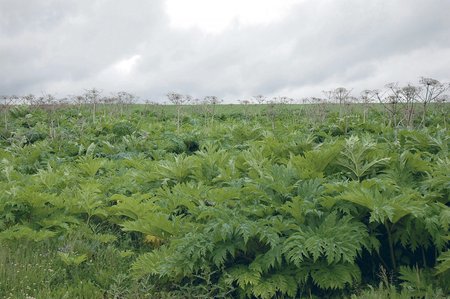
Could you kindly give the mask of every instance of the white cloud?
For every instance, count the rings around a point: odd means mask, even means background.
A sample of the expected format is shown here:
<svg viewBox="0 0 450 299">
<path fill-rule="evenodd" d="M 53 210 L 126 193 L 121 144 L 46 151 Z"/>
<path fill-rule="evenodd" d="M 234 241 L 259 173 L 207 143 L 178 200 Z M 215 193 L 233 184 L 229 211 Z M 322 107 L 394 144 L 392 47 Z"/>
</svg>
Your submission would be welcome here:
<svg viewBox="0 0 450 299">
<path fill-rule="evenodd" d="M 113 65 L 113 67 L 119 74 L 120 75 L 130 75 L 133 70 L 135 69 L 136 65 L 140 59 L 142 55 L 133 55 L 132 57 L 125 59 L 121 60 Z"/>
<path fill-rule="evenodd" d="M 188 1 L 184 0 L 167 0 L 165 8 L 170 19 L 170 23 L 173 27 L 185 29 L 190 28 L 195 28 L 208 33 L 220 33 L 228 28 L 236 22 L 240 25 L 248 26 L 262 24 L 269 24 L 276 21 L 279 21 L 288 13 L 292 6 L 300 2 L 299 0 L 286 0 L 282 1 L 276 0 L 192 0 Z"/>
</svg>

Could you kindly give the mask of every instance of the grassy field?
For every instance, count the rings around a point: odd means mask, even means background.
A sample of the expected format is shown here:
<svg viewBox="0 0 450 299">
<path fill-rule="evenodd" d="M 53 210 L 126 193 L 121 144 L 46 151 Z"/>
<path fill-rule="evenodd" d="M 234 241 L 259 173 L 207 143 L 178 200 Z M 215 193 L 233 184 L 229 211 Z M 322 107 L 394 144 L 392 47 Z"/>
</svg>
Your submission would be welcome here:
<svg viewBox="0 0 450 299">
<path fill-rule="evenodd" d="M 412 122 L 405 122 L 406 111 L 400 105 L 394 114 L 380 105 L 266 105 L 117 105 L 49 107 L 19 106 L 3 107 L 0 128 L 0 254 L 0 298 L 413 298 L 447 298 L 450 294 L 450 207 L 450 135 L 447 127 L 448 105 L 432 105 L 423 118 L 418 105 Z"/>
</svg>

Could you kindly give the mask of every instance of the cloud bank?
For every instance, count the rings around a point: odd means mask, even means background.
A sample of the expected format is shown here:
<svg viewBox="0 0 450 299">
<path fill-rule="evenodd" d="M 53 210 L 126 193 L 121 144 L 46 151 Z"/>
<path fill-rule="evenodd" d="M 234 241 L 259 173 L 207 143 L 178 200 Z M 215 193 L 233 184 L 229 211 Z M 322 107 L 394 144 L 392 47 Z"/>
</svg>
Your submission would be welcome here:
<svg viewBox="0 0 450 299">
<path fill-rule="evenodd" d="M 201 1 L 188 1 L 167 0 L 139 0 L 123 1 L 101 0 L 44 0 L 38 1 L 16 0 L 2 0 L 0 4 L 0 94 L 50 93 L 62 96 L 81 93 L 87 88 L 97 87 L 107 94 L 114 91 L 125 90 L 146 99 L 161 101 L 167 92 L 174 91 L 198 97 L 215 94 L 229 102 L 259 94 L 300 98 L 320 95 L 321 91 L 341 86 L 357 90 L 382 87 L 386 82 L 416 83 L 421 76 L 431 77 L 444 81 L 450 81 L 450 19 L 447 14 L 450 9 L 450 0 L 396 0 L 392 1 L 324 0 L 287 0 L 280 6 L 280 1 L 266 0 L 260 2 L 252 0 L 231 1 L 219 0 Z"/>
</svg>

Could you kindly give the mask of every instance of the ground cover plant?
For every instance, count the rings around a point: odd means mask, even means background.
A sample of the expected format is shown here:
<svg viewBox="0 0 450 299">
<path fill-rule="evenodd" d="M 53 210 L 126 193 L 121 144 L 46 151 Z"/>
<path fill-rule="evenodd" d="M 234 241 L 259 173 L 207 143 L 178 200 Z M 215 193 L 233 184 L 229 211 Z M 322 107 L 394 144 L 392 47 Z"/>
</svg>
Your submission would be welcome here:
<svg viewBox="0 0 450 299">
<path fill-rule="evenodd" d="M 0 298 L 425 298 L 446 298 L 450 293 L 449 209 L 450 181 L 449 132 L 447 126 L 448 104 L 426 93 L 422 102 L 411 101 L 411 89 L 389 85 L 388 93 L 364 92 L 358 104 L 350 102 L 349 92 L 341 89 L 328 93 L 334 104 L 315 98 L 303 105 L 293 104 L 286 98 L 264 100 L 262 96 L 255 97 L 261 104 L 220 105 L 216 96 L 186 106 L 185 96 L 170 93 L 175 105 L 131 104 L 133 96 L 124 92 L 106 102 L 94 89 L 79 97 L 77 104 L 56 103 L 54 98 L 27 97 L 27 105 L 12 105 L 10 97 L 2 109 L 3 122 L 0 131 Z"/>
</svg>

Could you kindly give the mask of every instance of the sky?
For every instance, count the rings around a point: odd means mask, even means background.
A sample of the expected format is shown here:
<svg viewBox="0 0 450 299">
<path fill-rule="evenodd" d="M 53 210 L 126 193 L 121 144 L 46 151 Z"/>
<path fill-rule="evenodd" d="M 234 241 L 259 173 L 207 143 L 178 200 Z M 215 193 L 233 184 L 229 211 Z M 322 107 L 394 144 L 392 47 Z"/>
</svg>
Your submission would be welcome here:
<svg viewBox="0 0 450 299">
<path fill-rule="evenodd" d="M 199 98 L 214 95 L 228 102 L 234 102 L 260 94 L 270 97 L 285 96 L 297 99 L 322 95 L 322 91 L 342 87 L 353 90 L 354 95 L 365 89 L 378 89 L 391 82 L 417 84 L 421 76 L 434 78 L 443 82 L 450 82 L 450 0 L 203 0 L 35 0 L 0 0 L 0 95 L 49 94 L 61 97 L 83 93 L 86 89 L 97 88 L 105 95 L 124 90 L 137 95 L 142 100 L 163 101 L 167 92 L 177 92 Z"/>
</svg>

